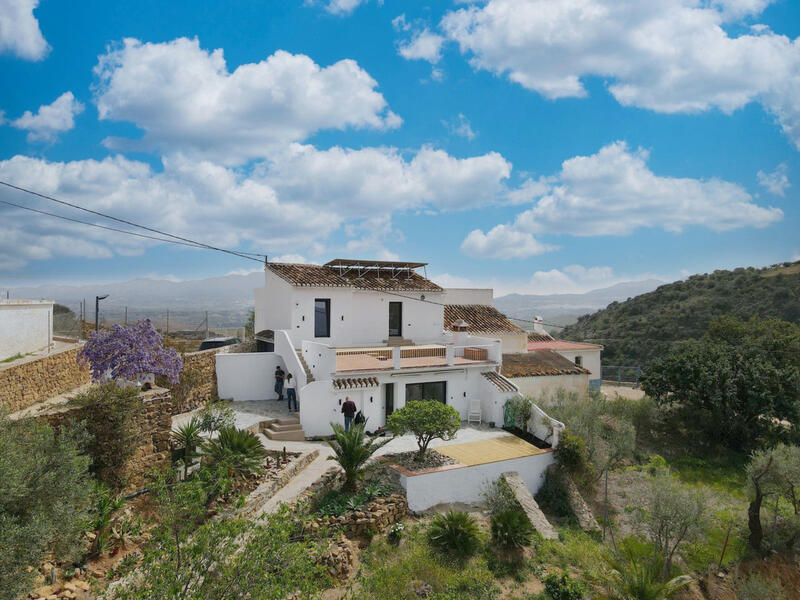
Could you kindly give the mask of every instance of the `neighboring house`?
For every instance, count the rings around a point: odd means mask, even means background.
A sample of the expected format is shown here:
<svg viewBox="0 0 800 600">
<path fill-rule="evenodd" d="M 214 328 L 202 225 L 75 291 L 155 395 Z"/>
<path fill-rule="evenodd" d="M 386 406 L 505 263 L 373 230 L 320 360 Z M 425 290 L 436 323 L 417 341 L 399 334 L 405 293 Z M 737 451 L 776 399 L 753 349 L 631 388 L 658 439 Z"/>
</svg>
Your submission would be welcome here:
<svg viewBox="0 0 800 600">
<path fill-rule="evenodd" d="M 589 384 L 590 389 L 600 389 L 602 377 L 601 368 L 601 353 L 603 349 L 602 345 L 567 340 L 555 339 L 543 329 L 541 317 L 536 317 L 534 325 L 534 331 L 527 336 L 527 348 L 528 352 L 547 350 L 556 352 L 576 365 L 585 368 L 590 373 Z"/>
<path fill-rule="evenodd" d="M 19 354 L 23 355 L 43 350 L 50 348 L 53 341 L 53 301 L 45 300 L 36 300 L 0 299 L 0 361 Z"/>
<path fill-rule="evenodd" d="M 501 372 L 504 377 L 518 387 L 521 393 L 535 399 L 543 396 L 549 396 L 560 389 L 584 395 L 588 390 L 590 378 L 590 372 L 586 369 L 577 365 L 557 352 L 550 350 L 536 350 L 523 353 L 504 354 Z"/>
<path fill-rule="evenodd" d="M 444 315 L 445 329 L 452 332 L 452 324 L 463 320 L 467 325 L 467 331 L 472 334 L 478 336 L 496 338 L 501 340 L 504 353 L 527 352 L 527 332 L 514 324 L 510 321 L 492 305 L 480 304 L 446 304 L 444 308 Z"/>
<path fill-rule="evenodd" d="M 499 373 L 502 363 L 503 345 L 500 339 L 515 328 L 495 312 L 491 324 L 447 323 L 453 309 L 443 306 L 448 292 L 418 272 L 426 263 L 347 260 L 338 259 L 323 265 L 268 263 L 265 268 L 265 286 L 255 290 L 255 332 L 269 352 L 219 358 L 217 368 L 221 396 L 247 400 L 273 398 L 270 376 L 278 364 L 296 377 L 300 403 L 300 422 L 305 436 L 329 435 L 331 422 L 342 422 L 341 405 L 348 395 L 368 420 L 368 431 L 384 426 L 387 416 L 410 400 L 438 400 L 454 407 L 466 421 L 470 408 L 479 403 L 483 421 L 503 422 L 503 408 L 508 399 L 519 394 L 518 388 Z M 474 300 L 486 296 L 488 290 L 458 290 L 458 300 Z M 223 391 L 241 389 L 247 372 L 260 389 L 237 393 Z M 467 315 L 487 317 L 489 313 L 482 308 L 468 307 Z M 235 362 L 249 365 L 249 372 L 226 366 Z M 497 324 L 499 329 L 486 336 L 475 334 Z"/>
</svg>

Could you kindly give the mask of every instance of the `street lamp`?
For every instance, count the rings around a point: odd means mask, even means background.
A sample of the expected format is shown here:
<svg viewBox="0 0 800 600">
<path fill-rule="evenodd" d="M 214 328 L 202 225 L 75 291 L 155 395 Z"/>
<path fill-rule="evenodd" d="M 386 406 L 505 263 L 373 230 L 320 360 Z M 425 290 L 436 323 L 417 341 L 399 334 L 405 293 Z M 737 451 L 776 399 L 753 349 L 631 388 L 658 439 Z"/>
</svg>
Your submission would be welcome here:
<svg viewBox="0 0 800 600">
<path fill-rule="evenodd" d="M 108 294 L 101 296 L 96 296 L 96 300 L 95 321 L 95 332 L 99 331 L 99 301 L 108 298 Z"/>
</svg>

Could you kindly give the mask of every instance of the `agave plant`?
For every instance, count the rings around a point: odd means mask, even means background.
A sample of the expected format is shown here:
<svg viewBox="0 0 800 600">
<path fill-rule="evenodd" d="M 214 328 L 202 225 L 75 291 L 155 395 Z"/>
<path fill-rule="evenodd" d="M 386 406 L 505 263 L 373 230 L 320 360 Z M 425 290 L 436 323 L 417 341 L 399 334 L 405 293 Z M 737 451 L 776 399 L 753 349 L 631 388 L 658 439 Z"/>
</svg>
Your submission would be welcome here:
<svg viewBox="0 0 800 600">
<path fill-rule="evenodd" d="M 451 510 L 444 514 L 437 515 L 432 521 L 428 529 L 427 535 L 428 541 L 434 549 L 458 558 L 466 558 L 472 556 L 477 550 L 480 544 L 477 521 L 472 516 L 465 512 Z"/>
<path fill-rule="evenodd" d="M 196 417 L 192 417 L 190 421 L 175 428 L 171 433 L 172 441 L 179 447 L 184 448 L 184 460 L 188 467 L 199 454 L 197 451 L 203 442 L 202 434 L 202 425 L 200 419 Z"/>
<path fill-rule="evenodd" d="M 630 554 L 626 556 L 616 556 L 608 559 L 610 570 L 606 586 L 606 594 L 600 597 L 609 600 L 667 600 L 692 581 L 691 577 L 687 575 L 682 575 L 667 579 L 661 578 L 664 562 L 660 556 L 646 557 L 636 556 Z"/>
<path fill-rule="evenodd" d="M 225 463 L 233 473 L 245 474 L 258 473 L 263 469 L 263 462 L 267 452 L 256 435 L 249 431 L 231 427 L 221 429 L 216 439 L 207 440 L 203 445 L 203 451 L 213 464 Z"/>
<path fill-rule="evenodd" d="M 335 454 L 327 459 L 337 461 L 344 471 L 345 479 L 343 486 L 344 491 L 351 492 L 355 490 L 357 481 L 362 474 L 365 465 L 369 459 L 376 451 L 389 442 L 391 438 L 381 439 L 366 436 L 364 430 L 364 424 L 355 425 L 348 432 L 339 424 L 331 423 L 334 434 L 334 439 L 326 441 Z"/>
</svg>

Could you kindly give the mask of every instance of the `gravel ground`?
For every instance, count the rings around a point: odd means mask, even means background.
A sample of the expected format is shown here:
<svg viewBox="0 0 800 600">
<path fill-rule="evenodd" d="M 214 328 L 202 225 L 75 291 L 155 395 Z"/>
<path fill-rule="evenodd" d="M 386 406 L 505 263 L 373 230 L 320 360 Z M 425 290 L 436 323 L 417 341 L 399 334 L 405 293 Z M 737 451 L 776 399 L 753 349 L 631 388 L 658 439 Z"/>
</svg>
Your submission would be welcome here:
<svg viewBox="0 0 800 600">
<path fill-rule="evenodd" d="M 447 465 L 456 464 L 457 461 L 449 457 L 439 453 L 429 448 L 426 452 L 425 456 L 422 461 L 418 461 L 414 460 L 418 452 L 407 452 L 395 454 L 389 454 L 385 456 L 392 462 L 410 470 L 414 471 L 434 468 Z"/>
</svg>

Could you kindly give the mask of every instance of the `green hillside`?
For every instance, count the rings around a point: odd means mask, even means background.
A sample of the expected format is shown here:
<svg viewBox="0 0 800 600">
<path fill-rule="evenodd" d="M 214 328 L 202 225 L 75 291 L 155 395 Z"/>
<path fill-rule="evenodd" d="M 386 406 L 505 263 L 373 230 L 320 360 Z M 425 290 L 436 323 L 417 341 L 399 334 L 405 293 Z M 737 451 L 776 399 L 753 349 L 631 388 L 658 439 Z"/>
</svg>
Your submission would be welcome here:
<svg viewBox="0 0 800 600">
<path fill-rule="evenodd" d="M 655 290 L 621 302 L 614 302 L 604 309 L 579 318 L 578 322 L 564 329 L 561 335 L 565 339 L 595 341 L 604 345 L 603 365 L 644 365 L 652 358 L 665 352 L 672 342 L 701 336 L 711 320 L 722 315 L 731 315 L 746 319 L 756 315 L 764 317 L 776 317 L 800 324 L 800 261 L 793 263 L 784 263 L 761 269 L 751 267 L 692 276 L 685 280 L 661 286 Z"/>
</svg>

